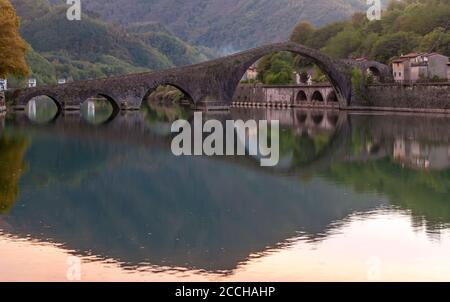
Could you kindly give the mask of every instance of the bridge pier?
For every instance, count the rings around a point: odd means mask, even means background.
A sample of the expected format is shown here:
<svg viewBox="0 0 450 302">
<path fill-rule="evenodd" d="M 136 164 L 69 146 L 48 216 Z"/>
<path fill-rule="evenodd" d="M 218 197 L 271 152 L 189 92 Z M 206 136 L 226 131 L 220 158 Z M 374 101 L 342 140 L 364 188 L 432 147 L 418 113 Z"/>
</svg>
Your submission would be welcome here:
<svg viewBox="0 0 450 302">
<path fill-rule="evenodd" d="M 81 107 L 81 105 L 77 104 L 79 105 L 63 104 L 62 103 L 61 111 L 80 111 Z"/>
</svg>

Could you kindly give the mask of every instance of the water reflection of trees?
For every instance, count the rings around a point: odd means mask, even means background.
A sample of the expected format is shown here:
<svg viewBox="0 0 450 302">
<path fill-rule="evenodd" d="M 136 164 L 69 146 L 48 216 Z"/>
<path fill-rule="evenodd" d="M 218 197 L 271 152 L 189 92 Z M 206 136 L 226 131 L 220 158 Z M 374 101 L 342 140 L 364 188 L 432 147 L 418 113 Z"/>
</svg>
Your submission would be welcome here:
<svg viewBox="0 0 450 302">
<path fill-rule="evenodd" d="M 447 228 L 450 227 L 450 203 L 448 197 L 450 194 L 450 170 L 434 172 L 421 171 L 405 169 L 393 162 L 388 158 L 376 161 L 356 163 L 355 162 L 337 163 L 331 166 L 323 175 L 334 182 L 354 188 L 356 192 L 376 192 L 388 197 L 391 204 L 411 212 L 412 216 L 423 219 L 424 226 L 428 226 L 430 230 Z"/>
<path fill-rule="evenodd" d="M 140 111 L 145 122 L 152 131 L 160 136 L 167 137 L 171 135 L 171 126 L 174 121 L 180 119 L 188 120 L 191 113 L 190 109 L 184 106 L 182 106 L 176 103 L 169 105 L 164 103 L 156 102 L 145 102 L 142 106 Z"/>
<path fill-rule="evenodd" d="M 188 119 L 190 114 L 190 110 L 183 106 L 177 104 L 168 106 L 168 105 L 150 102 L 143 105 L 141 111 L 145 120 L 151 123 L 159 122 L 163 122 L 170 123 L 176 120 L 181 119 Z"/>
<path fill-rule="evenodd" d="M 430 233 L 450 227 L 450 203 L 448 197 L 450 193 L 450 118 L 433 116 L 371 115 L 349 115 L 343 124 L 335 128 L 318 127 L 323 119 L 318 112 L 314 112 L 312 122 L 308 123 L 310 111 L 298 111 L 293 115 L 279 116 L 285 125 L 280 134 L 280 145 L 283 168 L 291 174 L 310 180 L 312 176 L 320 176 L 339 185 L 349 187 L 358 193 L 376 193 L 386 197 L 393 207 L 405 210 L 411 213 L 416 226 L 425 227 Z M 291 160 L 282 160 L 287 157 Z"/>
<path fill-rule="evenodd" d="M 330 133 L 317 133 L 312 135 L 305 132 L 300 134 L 296 133 L 294 129 L 282 129 L 280 133 L 280 151 L 281 157 L 292 156 L 292 160 L 291 165 L 298 167 L 311 162 L 316 159 L 327 146 L 332 136 Z"/>
<path fill-rule="evenodd" d="M 4 214 L 11 210 L 15 202 L 19 192 L 19 181 L 25 169 L 24 156 L 28 146 L 28 141 L 24 136 L 18 137 L 5 134 L 3 136 L 0 130 L 0 205 L 0 214 Z"/>
<path fill-rule="evenodd" d="M 450 171 L 450 118 L 429 116 L 421 118 L 410 116 L 379 117 L 373 116 L 351 116 L 352 130 L 351 140 L 346 144 L 346 157 L 329 165 L 321 174 L 328 179 L 339 184 L 351 187 L 357 192 L 375 192 L 387 197 L 392 205 L 410 212 L 414 218 L 417 226 L 421 225 L 431 232 L 450 227 Z"/>
</svg>

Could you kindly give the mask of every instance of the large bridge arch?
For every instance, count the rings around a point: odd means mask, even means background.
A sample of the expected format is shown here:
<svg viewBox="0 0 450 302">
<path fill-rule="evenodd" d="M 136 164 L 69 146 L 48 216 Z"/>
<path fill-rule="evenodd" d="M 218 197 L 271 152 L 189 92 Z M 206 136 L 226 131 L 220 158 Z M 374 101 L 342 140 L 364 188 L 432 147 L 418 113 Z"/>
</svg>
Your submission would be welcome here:
<svg viewBox="0 0 450 302">
<path fill-rule="evenodd" d="M 251 66 L 261 58 L 272 53 L 285 51 L 300 55 L 312 60 L 325 74 L 335 90 L 337 98 L 342 106 L 345 107 L 350 104 L 352 94 L 351 71 L 351 65 L 340 60 L 336 60 L 318 51 L 293 42 L 286 42 L 269 45 L 257 48 L 224 58 L 233 65 L 234 70 L 229 71 L 231 78 L 227 88 L 229 91 L 227 98 L 231 98 L 240 81 L 247 70 Z"/>
</svg>

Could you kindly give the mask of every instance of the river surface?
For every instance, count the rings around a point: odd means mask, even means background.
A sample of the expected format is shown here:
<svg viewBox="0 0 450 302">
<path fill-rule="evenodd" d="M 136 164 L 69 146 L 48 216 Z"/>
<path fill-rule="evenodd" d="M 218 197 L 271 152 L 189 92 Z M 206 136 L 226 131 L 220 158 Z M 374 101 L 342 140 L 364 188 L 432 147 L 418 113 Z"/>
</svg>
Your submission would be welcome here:
<svg viewBox="0 0 450 302">
<path fill-rule="evenodd" d="M 179 118 L 191 119 L 192 113 L 179 108 L 154 108 L 143 111 L 126 113 L 93 124 L 76 113 L 63 115 L 44 122 L 32 121 L 24 112 L 0 116 L 0 281 L 11 281 L 202 281 L 450 281 L 450 116 L 371 114 L 296 110 L 275 111 L 234 109 L 228 114 L 209 114 L 204 118 L 229 119 L 277 119 L 281 122 L 280 143 L 281 159 L 277 167 L 263 168 L 255 157 L 175 157 L 170 150 L 170 123 Z"/>
</svg>

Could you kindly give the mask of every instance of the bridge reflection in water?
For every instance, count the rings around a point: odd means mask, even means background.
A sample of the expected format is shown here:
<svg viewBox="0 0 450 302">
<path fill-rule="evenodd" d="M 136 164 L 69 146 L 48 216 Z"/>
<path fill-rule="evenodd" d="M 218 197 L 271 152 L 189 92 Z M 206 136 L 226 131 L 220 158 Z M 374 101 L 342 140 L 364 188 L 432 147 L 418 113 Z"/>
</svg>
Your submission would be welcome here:
<svg viewBox="0 0 450 302">
<path fill-rule="evenodd" d="M 192 113 L 178 108 L 152 107 L 143 112 L 130 112 L 119 114 L 105 125 L 94 126 L 86 122 L 79 114 L 63 115 L 45 125 L 32 123 L 25 114 L 17 114 L 0 118 L 0 156 L 1 170 L 18 176 L 14 185 L 6 175 L 0 175 L 0 187 L 17 192 L 3 201 L 0 219 L 0 238 L 20 238 L 44 243 L 49 242 L 73 254 L 100 261 L 116 261 L 124 270 L 133 271 L 145 270 L 155 273 L 181 271 L 204 275 L 229 276 L 237 273 L 247 263 L 290 248 L 297 241 L 316 246 L 334 238 L 357 218 L 359 222 L 376 213 L 411 216 L 411 229 L 418 233 L 425 232 L 430 240 L 447 240 L 450 223 L 450 118 L 437 116 L 399 116 L 348 114 L 336 111 L 286 110 L 282 111 L 237 109 L 225 114 L 206 116 L 221 119 L 279 119 L 282 127 L 280 135 L 281 161 L 276 168 L 261 168 L 257 160 L 251 157 L 175 158 L 170 151 L 170 125 L 177 117 L 189 119 Z M 6 146 L 20 150 L 15 158 L 5 155 Z M 403 252 L 401 247 L 389 246 L 398 253 Z M 442 267 L 450 270 L 447 262 Z"/>
</svg>

